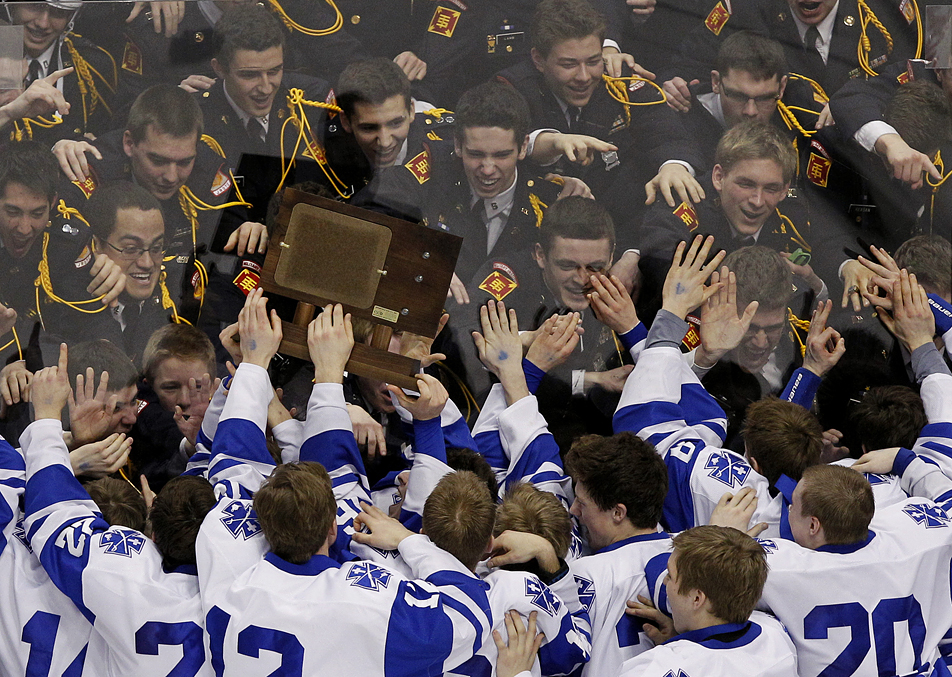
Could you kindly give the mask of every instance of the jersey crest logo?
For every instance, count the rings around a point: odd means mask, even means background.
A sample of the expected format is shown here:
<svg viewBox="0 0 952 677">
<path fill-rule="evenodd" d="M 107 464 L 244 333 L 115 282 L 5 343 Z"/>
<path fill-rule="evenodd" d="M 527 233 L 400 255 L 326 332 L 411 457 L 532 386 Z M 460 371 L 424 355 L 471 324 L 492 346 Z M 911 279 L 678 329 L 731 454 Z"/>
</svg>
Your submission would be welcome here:
<svg viewBox="0 0 952 677">
<path fill-rule="evenodd" d="M 551 616 L 555 616 L 561 608 L 562 603 L 552 592 L 549 588 L 536 579 L 527 578 L 525 582 L 526 590 L 526 596 L 532 598 L 531 603 Z"/>
<path fill-rule="evenodd" d="M 428 151 L 424 150 L 404 165 L 417 180 L 421 185 L 429 179 L 429 158 Z"/>
<path fill-rule="evenodd" d="M 750 472 L 751 468 L 747 463 L 726 453 L 720 452 L 715 452 L 709 458 L 705 466 L 705 470 L 710 470 L 709 476 L 731 488 L 738 486 L 743 484 Z"/>
<path fill-rule="evenodd" d="M 19 541 L 32 553 L 33 551 L 26 534 L 22 516 L 17 522 L 12 535 Z"/>
<path fill-rule="evenodd" d="M 679 217 L 691 233 L 699 227 L 699 222 L 696 212 L 691 205 L 686 202 L 682 202 L 673 212 L 674 215 Z"/>
<path fill-rule="evenodd" d="M 354 565 L 347 574 L 346 578 L 351 581 L 351 585 L 368 590 L 377 591 L 387 587 L 392 577 L 391 571 L 370 562 L 361 562 Z"/>
<path fill-rule="evenodd" d="M 773 540 L 769 539 L 755 539 L 762 547 L 767 554 L 777 552 L 778 548 L 776 544 Z"/>
<path fill-rule="evenodd" d="M 501 301 L 519 286 L 512 270 L 504 264 L 493 262 L 493 270 L 480 284 L 478 288 L 485 291 L 498 301 Z"/>
<path fill-rule="evenodd" d="M 828 183 L 829 173 L 831 166 L 831 161 L 816 154 L 811 152 L 807 168 L 807 177 L 813 183 L 821 187 L 826 187 Z"/>
<path fill-rule="evenodd" d="M 595 595 L 595 587 L 593 581 L 583 577 L 578 576 L 574 576 L 578 591 L 579 601 L 585 609 L 587 613 L 594 601 Z"/>
<path fill-rule="evenodd" d="M 428 27 L 427 31 L 448 38 L 452 37 L 454 31 L 461 15 L 460 11 L 450 9 L 439 5 L 435 10 Z"/>
<path fill-rule="evenodd" d="M 140 553 L 145 543 L 145 538 L 141 533 L 125 529 L 114 528 L 102 533 L 100 537 L 100 547 L 104 548 L 107 554 L 114 554 L 131 558 L 133 554 Z"/>
<path fill-rule="evenodd" d="M 725 7 L 722 2 L 718 2 L 708 15 L 705 21 L 705 25 L 714 35 L 719 35 L 725 25 L 730 18 L 730 14 Z"/>
<path fill-rule="evenodd" d="M 243 268 L 232 282 L 242 291 L 242 293 L 246 296 L 252 292 L 258 285 L 259 281 L 259 276 L 250 270 L 245 268 Z"/>
<path fill-rule="evenodd" d="M 902 511 L 906 514 L 918 524 L 923 526 L 928 529 L 946 527 L 952 524 L 952 520 L 945 511 L 935 505 L 930 505 L 923 503 L 915 503 L 906 506 Z"/>
<path fill-rule="evenodd" d="M 676 671 L 670 670 L 662 677 L 690 677 L 687 673 L 680 669 Z"/>
<path fill-rule="evenodd" d="M 224 508 L 225 516 L 220 520 L 225 527 L 232 533 L 235 540 L 240 536 L 243 540 L 247 540 L 260 532 L 261 528 L 252 507 L 240 501 L 236 500 Z"/>
<path fill-rule="evenodd" d="M 864 475 L 867 479 L 871 486 L 887 483 L 891 480 L 889 475 L 870 473 L 864 473 Z"/>
<path fill-rule="evenodd" d="M 131 41 L 127 40 L 124 47 L 123 55 L 121 65 L 122 69 L 137 75 L 142 75 L 142 57 L 140 49 Z"/>
</svg>

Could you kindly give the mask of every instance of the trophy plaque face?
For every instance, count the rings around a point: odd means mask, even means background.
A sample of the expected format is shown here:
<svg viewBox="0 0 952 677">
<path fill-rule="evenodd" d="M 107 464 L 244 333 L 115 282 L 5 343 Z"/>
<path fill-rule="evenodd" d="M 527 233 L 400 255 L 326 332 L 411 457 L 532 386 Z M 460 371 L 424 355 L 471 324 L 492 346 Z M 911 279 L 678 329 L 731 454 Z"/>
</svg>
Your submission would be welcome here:
<svg viewBox="0 0 952 677">
<path fill-rule="evenodd" d="M 393 232 L 384 226 L 340 213 L 326 210 L 304 203 L 297 203 L 292 209 L 284 242 L 288 245 L 275 270 L 274 279 L 277 284 L 313 296 L 332 299 L 344 305 L 365 309 L 372 307 L 381 276 L 378 271 L 384 270 Z"/>
<path fill-rule="evenodd" d="M 279 351 L 308 360 L 307 327 L 317 308 L 337 302 L 356 318 L 363 318 L 375 324 L 370 344 L 356 344 L 346 369 L 356 374 L 382 380 L 406 388 L 415 388 L 419 361 L 386 351 L 392 332 L 403 331 L 434 338 L 463 238 L 293 189 L 286 188 L 260 280 L 261 286 L 268 292 L 299 301 L 293 322 L 283 320 L 284 339 Z"/>
</svg>

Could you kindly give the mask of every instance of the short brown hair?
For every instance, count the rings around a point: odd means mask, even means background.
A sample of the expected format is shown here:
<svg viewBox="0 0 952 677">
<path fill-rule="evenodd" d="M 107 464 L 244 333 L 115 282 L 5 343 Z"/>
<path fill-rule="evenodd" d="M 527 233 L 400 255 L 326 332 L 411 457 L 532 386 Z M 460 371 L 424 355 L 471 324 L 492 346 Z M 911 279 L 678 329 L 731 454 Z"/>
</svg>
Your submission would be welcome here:
<svg viewBox="0 0 952 677">
<path fill-rule="evenodd" d="M 788 69 L 782 46 L 776 41 L 751 31 L 737 31 L 722 42 L 717 54 L 716 68 L 722 77 L 732 70 L 745 72 L 759 80 L 781 79 L 787 75 Z"/>
<path fill-rule="evenodd" d="M 423 531 L 437 546 L 455 556 L 465 566 L 472 570 L 485 554 L 493 531 L 497 507 L 484 482 L 472 472 L 461 471 L 445 475 L 430 494 L 425 503 L 422 520 Z"/>
<path fill-rule="evenodd" d="M 456 108 L 455 138 L 461 144 L 466 142 L 465 132 L 472 128 L 498 128 L 508 131 L 512 131 L 517 148 L 522 149 L 530 129 L 530 116 L 528 104 L 520 93 L 508 83 L 497 81 L 488 81 L 468 90 L 462 94 Z"/>
<path fill-rule="evenodd" d="M 573 39 L 581 40 L 591 36 L 597 37 L 600 46 L 604 40 L 606 29 L 606 23 L 602 16 L 586 0 L 542 0 L 537 6 L 531 26 L 531 38 L 532 46 L 543 58 L 547 57 L 552 48 L 558 43 Z"/>
<path fill-rule="evenodd" d="M 468 471 L 473 473 L 483 481 L 495 501 L 499 495 L 499 487 L 493 470 L 483 455 L 473 450 L 462 447 L 448 447 L 446 450 L 448 466 L 457 471 Z"/>
<path fill-rule="evenodd" d="M 302 564 L 308 561 L 324 544 L 336 517 L 336 504 L 329 475 L 321 464 L 310 462 L 281 464 L 276 468 L 254 496 L 253 503 L 259 522 L 272 551 L 279 557 L 291 563 Z"/>
<path fill-rule="evenodd" d="M 336 100 L 345 115 L 349 117 L 353 116 L 357 104 L 378 105 L 395 96 L 402 96 L 406 110 L 412 107 L 411 85 L 404 71 L 393 61 L 384 57 L 379 57 L 352 62 L 344 69 L 339 78 L 336 93 Z"/>
<path fill-rule="evenodd" d="M 952 295 L 952 243 L 947 239 L 938 235 L 921 235 L 912 238 L 903 243 L 895 253 L 895 259 L 898 266 L 916 275 L 919 283 L 930 293 L 935 293 L 947 299 Z"/>
<path fill-rule="evenodd" d="M 952 137 L 952 105 L 942 88 L 932 82 L 917 80 L 903 84 L 886 105 L 883 115 L 883 120 L 893 127 L 910 147 L 925 154 L 931 154 Z"/>
<path fill-rule="evenodd" d="M 806 468 L 819 462 L 822 445 L 822 428 L 814 415 L 803 407 L 774 397 L 769 397 L 752 403 L 748 408 L 743 433 L 748 456 L 757 461 L 761 472 L 773 486 L 782 474 L 798 482 Z"/>
<path fill-rule="evenodd" d="M 102 372 L 106 371 L 109 375 L 108 387 L 110 392 L 115 392 L 136 384 L 138 380 L 138 372 L 134 364 L 122 350 L 106 339 L 100 339 L 92 341 L 82 342 L 69 347 L 68 373 L 71 385 L 75 385 L 77 375 L 81 374 L 85 375 L 86 369 L 92 366 L 96 380 L 101 378 Z"/>
<path fill-rule="evenodd" d="M 905 386 L 881 386 L 870 389 L 865 395 L 860 403 L 853 408 L 850 418 L 860 440 L 868 451 L 891 447 L 901 446 L 912 449 L 922 429 L 928 422 L 921 397 L 910 388 Z"/>
<path fill-rule="evenodd" d="M 182 475 L 167 482 L 155 498 L 150 514 L 154 540 L 163 557 L 163 562 L 166 568 L 172 568 L 185 564 L 195 564 L 195 541 L 204 518 L 216 503 L 214 491 L 210 483 L 202 477 L 187 475 Z"/>
<path fill-rule="evenodd" d="M 143 376 L 151 382 L 155 378 L 155 373 L 162 362 L 173 357 L 186 361 L 197 360 L 205 363 L 208 374 L 214 378 L 216 371 L 215 348 L 204 332 L 186 324 L 169 324 L 158 329 L 150 336 L 142 355 Z"/>
<path fill-rule="evenodd" d="M 733 127 L 722 136 L 715 151 L 715 163 L 721 166 L 728 174 L 737 163 L 749 160 L 772 160 L 779 166 L 785 183 L 791 182 L 797 171 L 797 156 L 790 142 L 774 125 L 759 121 L 751 120 L 739 124 Z"/>
<path fill-rule="evenodd" d="M 153 126 L 155 133 L 166 134 L 175 138 L 185 138 L 194 134 L 197 143 L 204 130 L 202 111 L 191 94 L 174 84 L 157 84 L 143 91 L 134 101 L 129 112 L 126 128 L 130 133 L 133 143 L 137 144 L 145 139 L 149 126 Z"/>
<path fill-rule="evenodd" d="M 214 35 L 215 45 L 215 57 L 225 69 L 229 69 L 236 52 L 242 50 L 261 52 L 271 48 L 285 45 L 285 37 L 283 29 L 279 21 L 272 12 L 265 7 L 255 4 L 236 4 L 229 8 L 215 25 Z"/>
<path fill-rule="evenodd" d="M 835 465 L 816 465 L 805 470 L 801 482 L 801 515 L 817 517 L 823 529 L 826 542 L 830 544 L 851 544 L 865 540 L 875 509 L 875 503 L 871 487 L 865 476 L 847 467 Z"/>
<path fill-rule="evenodd" d="M 145 530 L 147 515 L 145 501 L 139 492 L 129 483 L 112 477 L 104 477 L 85 484 L 84 486 L 90 497 L 97 505 L 105 520 L 112 526 L 124 526 L 141 532 Z"/>
<path fill-rule="evenodd" d="M 498 536 L 504 531 L 509 530 L 536 534 L 546 539 L 553 547 L 557 556 L 564 559 L 567 555 L 571 540 L 572 522 L 568 512 L 556 496 L 550 492 L 542 491 L 529 482 L 520 482 L 508 489 L 498 510 L 494 535 Z"/>
<path fill-rule="evenodd" d="M 595 435 L 586 435 L 575 441 L 566 457 L 567 470 L 576 483 L 581 482 L 600 510 L 610 510 L 618 504 L 625 505 L 628 519 L 634 527 L 648 529 L 655 528 L 661 520 L 663 506 L 668 487 L 667 467 L 652 445 L 629 432 L 622 432 L 610 437 Z"/>
<path fill-rule="evenodd" d="M 610 213 L 600 204 L 593 200 L 579 196 L 570 196 L 557 201 L 546 210 L 539 228 L 538 238 L 544 252 L 549 252 L 556 237 L 581 240 L 595 240 L 608 239 L 612 250 L 616 240 L 614 223 Z"/>
<path fill-rule="evenodd" d="M 763 547 L 747 534 L 729 527 L 706 525 L 687 530 L 673 537 L 673 555 L 676 559 L 678 591 L 683 594 L 695 589 L 703 592 L 710 601 L 712 614 L 727 623 L 741 623 L 747 621 L 761 596 L 768 573 L 768 565 Z"/>
<path fill-rule="evenodd" d="M 759 310 L 775 310 L 787 307 L 793 295 L 792 286 L 792 277 L 789 267 L 784 260 L 775 250 L 759 245 L 754 245 L 731 252 L 724 260 L 722 265 L 728 267 L 730 271 L 735 273 L 737 281 L 737 307 L 742 310 L 753 300 L 759 301 Z"/>
</svg>

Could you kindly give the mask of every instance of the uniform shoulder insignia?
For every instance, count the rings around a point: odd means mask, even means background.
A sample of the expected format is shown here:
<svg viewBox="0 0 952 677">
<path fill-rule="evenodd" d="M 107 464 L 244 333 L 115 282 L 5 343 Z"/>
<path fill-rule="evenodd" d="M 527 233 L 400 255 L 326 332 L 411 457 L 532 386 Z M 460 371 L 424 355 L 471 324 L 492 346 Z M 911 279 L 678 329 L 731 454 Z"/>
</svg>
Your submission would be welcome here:
<svg viewBox="0 0 952 677">
<path fill-rule="evenodd" d="M 689 327 L 682 341 L 682 348 L 686 348 L 687 352 L 693 350 L 699 346 L 701 342 L 700 335 L 700 319 L 693 315 L 688 315 L 686 319 L 689 325 Z"/>
<path fill-rule="evenodd" d="M 902 85 L 903 85 L 911 81 L 914 78 L 908 70 L 900 73 L 897 77 L 897 81 Z"/>
<path fill-rule="evenodd" d="M 452 36 L 462 12 L 441 6 L 437 6 L 432 17 L 427 30 L 432 33 L 448 38 Z"/>
<path fill-rule="evenodd" d="M 257 287 L 260 279 L 261 266 L 250 260 L 244 260 L 242 263 L 242 269 L 235 278 L 233 282 L 242 292 L 246 296 Z"/>
<path fill-rule="evenodd" d="M 830 160 L 811 151 L 807 167 L 807 178 L 813 183 L 821 187 L 826 187 L 828 183 L 830 169 L 832 164 Z"/>
<path fill-rule="evenodd" d="M 145 409 L 148 405 L 150 403 L 146 400 L 140 400 L 138 405 L 137 408 L 137 415 L 140 415 Z"/>
<path fill-rule="evenodd" d="M 98 186 L 98 182 L 97 177 L 93 169 L 90 166 L 90 173 L 88 177 L 82 181 L 73 181 L 72 183 L 79 188 L 87 199 L 93 194 Z"/>
<path fill-rule="evenodd" d="M 908 24 L 912 24 L 916 17 L 916 10 L 915 3 L 911 0 L 902 0 L 899 5 L 899 8 L 901 13 Z"/>
<path fill-rule="evenodd" d="M 227 192 L 230 188 L 232 184 L 231 178 L 229 172 L 224 163 L 222 163 L 216 172 L 211 185 L 210 191 L 214 196 L 219 197 Z"/>
<path fill-rule="evenodd" d="M 443 141 L 442 137 L 439 136 L 432 130 L 426 133 L 427 138 L 433 141 Z"/>
<path fill-rule="evenodd" d="M 74 261 L 74 267 L 78 269 L 82 269 L 92 261 L 92 252 L 88 245 L 83 247 L 80 253 Z"/>
<path fill-rule="evenodd" d="M 404 165 L 416 179 L 421 185 L 429 180 L 430 162 L 429 151 L 426 149 L 411 159 Z"/>
<path fill-rule="evenodd" d="M 705 26 L 715 35 L 719 35 L 723 28 L 730 18 L 730 13 L 722 2 L 718 2 L 710 12 L 705 20 Z"/>
<path fill-rule="evenodd" d="M 542 201 L 536 194 L 529 192 L 529 200 L 535 216 L 536 218 L 536 227 L 540 228 L 544 216 L 544 212 L 548 205 L 542 202 Z"/>
<path fill-rule="evenodd" d="M 330 88 L 325 99 L 325 103 L 331 106 L 337 107 L 336 95 L 333 88 Z M 337 111 L 333 108 L 327 108 L 326 111 L 328 120 L 334 119 L 337 115 Z"/>
<path fill-rule="evenodd" d="M 684 225 L 688 228 L 689 232 L 693 232 L 700 224 L 695 210 L 688 202 L 683 202 L 671 213 L 680 218 Z"/>
<path fill-rule="evenodd" d="M 140 76 L 143 74 L 142 65 L 142 56 L 141 51 L 137 45 L 132 41 L 127 39 L 124 47 L 121 64 L 121 68 L 124 70 Z"/>
<path fill-rule="evenodd" d="M 493 262 L 492 266 L 493 268 L 492 272 L 479 284 L 478 288 L 488 293 L 497 301 L 501 301 L 519 286 L 513 270 L 505 264 L 500 262 Z"/>
</svg>

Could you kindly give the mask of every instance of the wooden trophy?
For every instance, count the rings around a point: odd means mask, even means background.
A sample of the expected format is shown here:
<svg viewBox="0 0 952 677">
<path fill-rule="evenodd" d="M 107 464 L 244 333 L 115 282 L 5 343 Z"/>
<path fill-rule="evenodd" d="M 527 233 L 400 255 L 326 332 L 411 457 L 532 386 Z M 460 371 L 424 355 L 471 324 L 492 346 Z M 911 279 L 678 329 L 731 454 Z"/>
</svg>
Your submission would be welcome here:
<svg viewBox="0 0 952 677">
<path fill-rule="evenodd" d="M 346 367 L 348 371 L 414 390 L 421 362 L 387 351 L 393 331 L 403 331 L 434 338 L 463 238 L 293 189 L 285 190 L 260 281 L 265 291 L 298 300 L 293 322 L 283 321 L 283 340 L 279 352 L 308 360 L 307 327 L 319 306 L 340 302 L 348 313 L 375 323 L 370 345 L 356 343 Z"/>
</svg>

